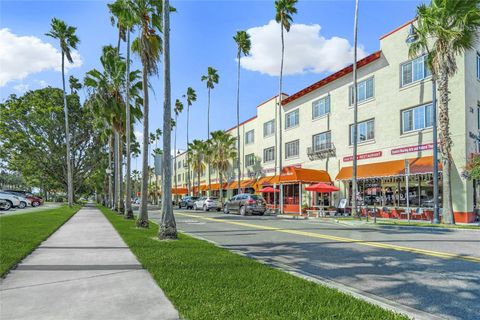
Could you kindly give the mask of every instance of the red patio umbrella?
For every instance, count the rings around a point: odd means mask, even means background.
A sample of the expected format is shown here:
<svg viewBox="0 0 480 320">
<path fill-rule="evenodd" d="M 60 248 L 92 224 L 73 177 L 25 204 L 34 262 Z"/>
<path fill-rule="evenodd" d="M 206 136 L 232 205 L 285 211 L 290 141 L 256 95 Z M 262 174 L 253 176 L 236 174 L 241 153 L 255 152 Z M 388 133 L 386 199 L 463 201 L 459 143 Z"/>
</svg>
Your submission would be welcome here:
<svg viewBox="0 0 480 320">
<path fill-rule="evenodd" d="M 281 192 L 279 190 L 272 187 L 266 187 L 264 188 L 259 190 L 259 192 L 264 193 L 273 193 L 273 192 L 277 193 Z"/>
<path fill-rule="evenodd" d="M 310 191 L 322 193 L 330 193 L 335 191 L 339 191 L 340 189 L 334 186 L 321 182 L 320 183 L 314 184 L 306 187 L 305 190 Z"/>
</svg>

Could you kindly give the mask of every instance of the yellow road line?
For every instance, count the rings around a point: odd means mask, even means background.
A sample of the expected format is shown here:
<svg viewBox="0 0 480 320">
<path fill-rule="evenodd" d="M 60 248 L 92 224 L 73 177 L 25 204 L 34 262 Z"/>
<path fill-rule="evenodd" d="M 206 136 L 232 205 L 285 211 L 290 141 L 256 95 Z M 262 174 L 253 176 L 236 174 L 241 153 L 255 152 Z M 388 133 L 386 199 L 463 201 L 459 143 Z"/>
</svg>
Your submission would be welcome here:
<svg viewBox="0 0 480 320">
<path fill-rule="evenodd" d="M 291 229 L 287 229 L 275 227 L 258 225 L 250 223 L 235 221 L 231 221 L 219 218 L 214 218 L 204 217 L 196 215 L 183 213 L 174 213 L 178 215 L 204 220 L 248 227 L 258 229 L 273 231 L 310 237 L 331 240 L 342 242 L 349 242 L 361 245 L 386 249 L 415 253 L 441 258 L 450 259 L 458 259 L 473 262 L 480 263 L 480 257 L 466 255 L 462 255 L 444 252 L 435 251 L 415 248 L 383 243 L 374 242 L 355 239 L 350 238 L 340 237 L 323 234 Z"/>
</svg>

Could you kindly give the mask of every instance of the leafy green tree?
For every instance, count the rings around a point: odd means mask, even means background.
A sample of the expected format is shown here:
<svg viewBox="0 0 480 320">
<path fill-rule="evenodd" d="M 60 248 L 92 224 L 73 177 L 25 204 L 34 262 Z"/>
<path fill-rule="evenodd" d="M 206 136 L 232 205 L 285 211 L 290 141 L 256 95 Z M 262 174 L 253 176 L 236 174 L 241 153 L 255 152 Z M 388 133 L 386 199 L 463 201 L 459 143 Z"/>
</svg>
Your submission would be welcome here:
<svg viewBox="0 0 480 320">
<path fill-rule="evenodd" d="M 240 79 L 241 55 L 249 55 L 251 47 L 251 43 L 249 34 L 245 31 L 238 31 L 233 38 L 237 45 L 237 59 L 238 63 L 237 70 L 237 104 L 236 108 L 237 118 L 237 159 L 240 159 Z M 241 192 L 240 187 L 241 174 L 240 165 L 240 161 L 237 161 L 237 170 L 238 190 L 238 194 L 242 193 Z"/>
<path fill-rule="evenodd" d="M 480 27 L 480 0 L 432 0 L 429 5 L 423 4 L 417 7 L 416 36 L 416 40 L 410 44 L 410 56 L 417 56 L 424 52 L 428 52 L 428 61 L 434 81 L 438 81 L 439 105 L 439 138 L 442 164 L 443 168 L 443 221 L 447 224 L 455 224 L 452 203 L 451 180 L 452 154 L 451 155 L 452 140 L 450 131 L 449 110 L 449 79 L 455 75 L 458 68 L 456 58 L 467 50 L 471 50 L 478 39 L 478 31 Z"/>
<path fill-rule="evenodd" d="M 73 194 L 73 186 L 72 165 L 70 157 L 70 143 L 69 122 L 65 83 L 65 57 L 67 58 L 68 62 L 73 63 L 73 59 L 71 55 L 71 50 L 76 48 L 79 42 L 79 38 L 75 35 L 76 28 L 72 26 L 68 26 L 65 22 L 54 17 L 51 22 L 51 30 L 46 35 L 58 40 L 60 45 L 61 51 L 62 80 L 64 95 L 65 130 L 66 148 L 66 156 L 68 179 L 67 189 L 68 197 L 68 205 L 72 206 L 74 201 Z"/>
<path fill-rule="evenodd" d="M 66 138 L 63 132 L 63 126 L 65 119 L 63 93 L 62 89 L 48 87 L 28 92 L 22 96 L 11 95 L 6 101 L 0 104 L 0 117 L 2 121 L 0 128 L 0 140 L 3 144 L 2 148 L 8 151 L 3 161 L 7 163 L 8 169 L 18 172 L 28 181 L 34 182 L 44 190 L 51 191 L 68 188 L 68 177 L 67 156 L 64 151 L 66 147 Z M 104 154 L 102 150 L 103 144 L 100 139 L 101 132 L 94 126 L 95 120 L 94 116 L 90 110 L 81 106 L 78 95 L 67 95 L 67 100 L 71 122 L 70 127 L 72 135 L 70 141 L 72 148 L 70 156 L 72 160 L 72 173 L 74 189 L 74 194 L 85 188 L 87 178 L 101 165 Z"/>
<path fill-rule="evenodd" d="M 208 67 L 207 71 L 207 75 L 202 75 L 201 80 L 206 82 L 206 84 L 208 91 L 208 96 L 207 119 L 207 139 L 209 139 L 210 135 L 210 100 L 211 90 L 213 90 L 215 85 L 218 84 L 219 80 L 219 76 L 217 70 L 212 67 Z M 208 187 L 209 193 L 211 190 L 211 176 L 210 163 L 208 163 Z"/>
<path fill-rule="evenodd" d="M 77 78 L 72 75 L 69 78 L 69 86 L 71 91 L 70 93 L 71 95 L 76 94 L 77 94 L 78 90 L 80 90 L 82 87 L 82 85 Z"/>
<path fill-rule="evenodd" d="M 201 176 L 205 171 L 206 167 L 204 162 L 205 158 L 204 157 L 205 151 L 207 147 L 205 142 L 201 140 L 195 139 L 189 144 L 188 153 L 189 153 L 188 160 L 191 164 L 192 170 L 197 176 L 197 195 L 199 195 L 200 189 L 200 184 Z"/>
<path fill-rule="evenodd" d="M 182 97 L 186 98 L 187 106 L 187 128 L 186 132 L 187 144 L 187 159 L 188 167 L 187 180 L 188 194 L 191 195 L 191 172 L 190 161 L 188 160 L 189 154 L 189 143 L 190 145 L 189 138 L 189 110 L 193 103 L 194 102 L 195 102 L 197 98 L 196 93 L 194 89 L 188 86 L 186 94 Z"/>
<path fill-rule="evenodd" d="M 143 98 L 143 139 L 142 162 L 142 177 L 141 200 L 137 224 L 138 227 L 145 228 L 149 228 L 147 204 L 148 206 L 148 146 L 149 124 L 149 97 L 148 90 L 149 84 L 148 77 L 154 75 L 158 74 L 158 66 L 162 45 L 161 38 L 157 32 L 161 32 L 162 28 L 160 15 L 162 11 L 162 6 L 160 0 L 138 0 L 131 3 L 131 10 L 134 17 L 135 25 L 139 30 L 139 36 L 132 42 L 132 51 L 139 56 L 142 64 Z"/>
<path fill-rule="evenodd" d="M 279 80 L 278 107 L 278 128 L 274 129 L 278 131 L 279 142 L 277 145 L 277 132 L 275 132 L 275 146 L 278 147 L 277 154 L 279 155 L 275 157 L 275 176 L 277 171 L 277 157 L 278 159 L 278 164 L 279 174 L 282 170 L 282 144 L 283 146 L 282 137 L 282 88 L 285 45 L 284 40 L 284 30 L 288 32 L 290 31 L 291 24 L 293 20 L 292 15 L 297 13 L 297 10 L 295 6 L 297 4 L 297 0 L 277 0 L 275 3 L 275 8 L 276 12 L 275 17 L 276 22 L 280 24 L 281 34 L 281 60 Z M 282 188 L 281 189 L 280 198 L 283 199 Z M 277 124 L 277 119 L 275 122 L 275 127 Z M 274 193 L 274 198 L 276 198 L 276 193 Z"/>
<path fill-rule="evenodd" d="M 235 147 L 236 139 L 229 134 L 222 130 L 218 130 L 211 133 L 211 139 L 209 139 L 210 148 L 217 151 L 212 154 L 211 160 L 213 168 L 217 170 L 219 174 L 220 186 L 220 198 L 223 207 L 223 184 L 224 178 L 229 169 L 231 165 L 231 161 L 236 158 L 237 152 Z"/>
</svg>

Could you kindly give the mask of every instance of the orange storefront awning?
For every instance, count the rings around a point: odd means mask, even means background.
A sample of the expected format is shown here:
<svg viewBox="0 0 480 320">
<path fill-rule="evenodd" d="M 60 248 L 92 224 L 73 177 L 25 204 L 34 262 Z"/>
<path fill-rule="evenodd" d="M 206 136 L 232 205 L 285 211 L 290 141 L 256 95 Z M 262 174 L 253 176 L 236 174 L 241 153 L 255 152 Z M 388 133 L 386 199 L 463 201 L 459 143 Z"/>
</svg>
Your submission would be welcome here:
<svg viewBox="0 0 480 320">
<path fill-rule="evenodd" d="M 243 189 L 244 188 L 250 188 L 255 184 L 256 180 L 257 179 L 247 179 L 249 180 L 245 180 L 241 181 L 240 187 Z"/>
<path fill-rule="evenodd" d="M 366 178 L 373 178 L 388 177 L 401 176 L 405 175 L 405 160 L 394 160 L 390 161 L 360 165 L 357 168 L 357 176 L 359 179 Z M 408 159 L 410 167 L 410 174 L 422 174 L 433 173 L 433 156 L 429 156 L 425 157 Z M 343 167 L 336 177 L 336 180 L 348 180 L 352 179 L 353 171 L 353 167 Z M 439 164 L 439 170 L 441 170 L 441 164 Z"/>
<path fill-rule="evenodd" d="M 188 193 L 188 192 L 187 188 L 172 188 L 172 194 L 179 195 L 184 195 Z"/>
<path fill-rule="evenodd" d="M 284 167 L 280 176 L 280 181 L 282 184 L 289 183 L 310 183 L 327 182 L 331 182 L 330 176 L 327 172 L 323 170 L 309 169 L 293 167 Z"/>
</svg>

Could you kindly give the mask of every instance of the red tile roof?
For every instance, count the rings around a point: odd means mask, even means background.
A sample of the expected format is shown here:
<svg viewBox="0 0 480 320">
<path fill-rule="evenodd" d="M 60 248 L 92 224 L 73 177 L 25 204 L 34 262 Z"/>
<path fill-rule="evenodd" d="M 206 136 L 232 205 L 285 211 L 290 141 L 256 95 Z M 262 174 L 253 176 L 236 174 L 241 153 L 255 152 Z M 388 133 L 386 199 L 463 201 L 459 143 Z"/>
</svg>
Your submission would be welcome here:
<svg viewBox="0 0 480 320">
<path fill-rule="evenodd" d="M 282 105 L 285 105 L 299 98 L 332 82 L 352 72 L 353 68 L 353 64 L 346 67 L 337 72 L 332 74 L 321 80 L 303 89 L 283 100 L 282 101 Z M 381 51 L 378 51 L 362 59 L 357 62 L 357 67 L 359 68 L 364 66 L 380 58 L 381 56 Z"/>
</svg>

